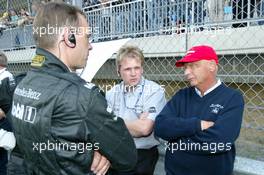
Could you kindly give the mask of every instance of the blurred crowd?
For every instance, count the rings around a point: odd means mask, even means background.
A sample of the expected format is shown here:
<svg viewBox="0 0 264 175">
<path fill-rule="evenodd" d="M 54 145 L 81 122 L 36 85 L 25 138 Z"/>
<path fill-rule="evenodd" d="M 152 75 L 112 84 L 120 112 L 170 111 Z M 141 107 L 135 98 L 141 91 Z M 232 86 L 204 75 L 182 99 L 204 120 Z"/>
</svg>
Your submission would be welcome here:
<svg viewBox="0 0 264 175">
<path fill-rule="evenodd" d="M 157 11 L 163 10 L 165 14 L 164 13 L 162 18 L 166 17 L 174 23 L 178 24 L 184 22 L 184 20 L 189 20 L 190 23 L 191 13 L 194 17 L 193 22 L 212 22 L 210 23 L 221 22 L 227 20 L 238 20 L 242 19 L 251 18 L 264 17 L 264 0 L 187 0 L 143 0 L 139 1 L 133 0 L 83 0 L 82 8 L 86 11 L 94 10 L 99 8 L 100 9 L 111 6 L 112 7 L 112 14 L 118 10 L 114 6 L 130 2 L 125 9 L 132 7 L 134 3 L 140 4 L 141 3 L 146 5 L 136 6 L 142 8 L 141 11 L 145 7 L 147 17 L 151 17 L 150 13 L 161 13 Z M 118 12 L 124 12 L 126 11 L 119 8 Z M 186 9 L 188 14 L 186 17 Z"/>
<path fill-rule="evenodd" d="M 25 10 L 27 9 L 22 8 L 18 11 L 14 9 L 9 9 L 8 11 L 4 12 L 1 18 L 0 17 L 0 22 L 3 28 L 20 26 L 32 23 L 37 10 L 41 5 L 41 3 L 32 3 L 32 8 L 31 13 L 27 11 Z"/>
<path fill-rule="evenodd" d="M 32 24 L 32 23 L 37 12 L 39 8 L 48 2 L 53 1 L 59 2 L 59 1 L 63 2 L 63 0 L 44 0 L 40 1 L 34 1 L 31 3 L 31 7 L 29 8 L 30 12 L 26 10 L 26 8 L 15 9 L 11 8 L 0 14 L 0 28 L 4 29 L 9 28 L 18 27 L 16 26 L 20 27 L 24 25 Z"/>
</svg>

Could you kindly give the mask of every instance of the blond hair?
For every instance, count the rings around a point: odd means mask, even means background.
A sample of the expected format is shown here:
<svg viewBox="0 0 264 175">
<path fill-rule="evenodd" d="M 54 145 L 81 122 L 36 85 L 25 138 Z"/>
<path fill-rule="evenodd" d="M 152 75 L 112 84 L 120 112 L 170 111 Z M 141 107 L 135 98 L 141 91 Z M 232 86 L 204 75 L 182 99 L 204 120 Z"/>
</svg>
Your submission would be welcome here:
<svg viewBox="0 0 264 175">
<path fill-rule="evenodd" d="M 139 59 L 141 62 L 142 67 L 144 63 L 144 56 L 142 50 L 140 49 L 136 46 L 128 45 L 124 45 L 126 46 L 121 47 L 118 52 L 117 54 L 116 61 L 116 66 L 119 71 L 121 61 L 126 58 Z"/>
</svg>

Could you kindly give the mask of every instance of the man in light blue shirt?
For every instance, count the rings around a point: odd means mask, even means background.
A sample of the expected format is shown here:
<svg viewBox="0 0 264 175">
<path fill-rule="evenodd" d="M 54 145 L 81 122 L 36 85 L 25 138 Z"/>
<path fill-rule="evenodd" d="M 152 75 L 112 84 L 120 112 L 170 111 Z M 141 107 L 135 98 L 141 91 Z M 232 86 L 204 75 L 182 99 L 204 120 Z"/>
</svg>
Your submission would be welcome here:
<svg viewBox="0 0 264 175">
<path fill-rule="evenodd" d="M 142 51 L 138 47 L 132 46 L 124 46 L 119 51 L 117 55 L 116 62 L 118 75 L 120 76 L 123 81 L 119 84 L 114 86 L 111 90 L 106 93 L 106 97 L 110 111 L 114 112 L 116 116 L 123 118 L 130 133 L 133 137 L 138 151 L 138 160 L 136 168 L 132 172 L 122 173 L 117 172 L 118 175 L 152 175 L 154 171 L 156 163 L 158 159 L 158 153 L 157 146 L 159 142 L 154 136 L 152 131 L 153 131 L 154 122 L 157 115 L 162 109 L 166 103 L 164 92 L 164 90 L 161 86 L 154 82 L 146 79 L 142 76 L 143 72 L 144 57 Z"/>
</svg>

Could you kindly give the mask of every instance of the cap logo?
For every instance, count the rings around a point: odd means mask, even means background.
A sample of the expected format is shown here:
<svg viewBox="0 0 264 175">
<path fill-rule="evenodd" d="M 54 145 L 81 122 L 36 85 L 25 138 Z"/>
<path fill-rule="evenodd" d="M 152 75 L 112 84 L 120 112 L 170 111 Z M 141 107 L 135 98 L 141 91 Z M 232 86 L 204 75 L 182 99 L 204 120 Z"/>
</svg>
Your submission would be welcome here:
<svg viewBox="0 0 264 175">
<path fill-rule="evenodd" d="M 195 51 L 193 50 L 189 50 L 188 52 L 187 50 L 187 54 L 195 53 Z"/>
</svg>

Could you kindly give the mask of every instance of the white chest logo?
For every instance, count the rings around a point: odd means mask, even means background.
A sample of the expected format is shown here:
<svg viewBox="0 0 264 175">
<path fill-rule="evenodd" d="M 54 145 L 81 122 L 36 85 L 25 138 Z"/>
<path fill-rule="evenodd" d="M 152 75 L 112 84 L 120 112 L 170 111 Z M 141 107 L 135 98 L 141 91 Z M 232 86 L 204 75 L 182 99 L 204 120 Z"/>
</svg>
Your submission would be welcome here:
<svg viewBox="0 0 264 175">
<path fill-rule="evenodd" d="M 211 113 L 218 114 L 220 110 L 221 109 L 225 108 L 221 105 L 219 104 L 212 104 L 210 105 L 211 111 Z"/>
<path fill-rule="evenodd" d="M 16 105 L 13 101 L 12 106 L 12 110 L 11 112 L 13 116 L 19 119 L 29 123 L 34 123 L 36 117 L 37 111 L 38 110 L 34 107 L 28 106 L 26 106 L 22 104 L 16 103 Z"/>
</svg>

